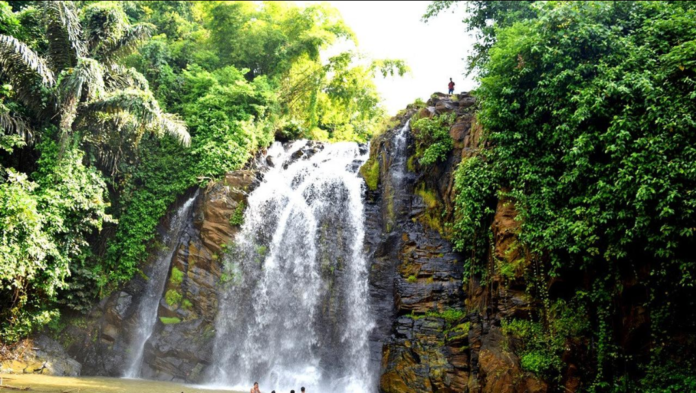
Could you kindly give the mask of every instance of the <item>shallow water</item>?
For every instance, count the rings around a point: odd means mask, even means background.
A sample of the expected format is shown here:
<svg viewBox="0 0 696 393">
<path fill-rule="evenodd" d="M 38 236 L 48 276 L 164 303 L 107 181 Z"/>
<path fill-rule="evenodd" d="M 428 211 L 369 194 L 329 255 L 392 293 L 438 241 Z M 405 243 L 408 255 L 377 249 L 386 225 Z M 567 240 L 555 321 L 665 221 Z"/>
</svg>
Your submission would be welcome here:
<svg viewBox="0 0 696 393">
<path fill-rule="evenodd" d="M 208 389 L 199 387 L 168 382 L 133 379 L 126 379 L 99 377 L 57 377 L 44 375 L 22 374 L 0 374 L 3 386 L 24 387 L 30 387 L 30 392 L 59 393 L 177 393 L 238 393 L 240 392 L 229 390 Z M 14 390 L 0 390 L 9 392 Z"/>
</svg>

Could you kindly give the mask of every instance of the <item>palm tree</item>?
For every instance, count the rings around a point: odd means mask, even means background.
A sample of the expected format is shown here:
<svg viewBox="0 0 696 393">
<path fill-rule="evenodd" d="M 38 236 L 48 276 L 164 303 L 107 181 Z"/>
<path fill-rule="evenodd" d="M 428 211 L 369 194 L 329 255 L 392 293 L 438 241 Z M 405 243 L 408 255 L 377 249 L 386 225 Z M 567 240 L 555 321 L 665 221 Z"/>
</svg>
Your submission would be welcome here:
<svg viewBox="0 0 696 393">
<path fill-rule="evenodd" d="M 145 40 L 150 37 L 154 27 L 146 23 L 130 24 L 119 4 L 95 2 L 81 10 L 81 19 L 72 1 L 54 1 L 38 3 L 42 22 L 45 28 L 48 47 L 45 59 L 15 37 L 0 34 L 0 79 L 5 79 L 12 86 L 14 98 L 21 103 L 33 114 L 58 126 L 64 139 L 75 134 L 89 147 L 94 148 L 102 164 L 115 172 L 124 153 L 136 147 L 146 131 L 160 136 L 166 134 L 173 136 L 185 145 L 189 145 L 189 135 L 183 122 L 177 116 L 163 112 L 152 94 L 144 77 L 133 69 L 118 65 L 118 60 L 131 53 Z M 30 122 L 9 110 L 0 100 L 0 129 L 19 134 L 28 139 L 34 134 L 29 126 Z"/>
</svg>

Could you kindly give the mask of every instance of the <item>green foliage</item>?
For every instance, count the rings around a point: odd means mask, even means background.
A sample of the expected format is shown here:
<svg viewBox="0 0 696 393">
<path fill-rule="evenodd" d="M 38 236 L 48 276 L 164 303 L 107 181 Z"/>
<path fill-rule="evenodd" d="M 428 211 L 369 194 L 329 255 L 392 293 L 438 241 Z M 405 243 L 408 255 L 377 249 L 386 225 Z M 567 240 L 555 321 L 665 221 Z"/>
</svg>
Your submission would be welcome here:
<svg viewBox="0 0 696 393">
<path fill-rule="evenodd" d="M 209 5 L 211 40 L 223 63 L 231 64 L 248 69 L 250 79 L 259 75 L 275 76 L 287 73 L 295 60 L 306 56 L 314 60 L 319 58 L 319 51 L 332 43 L 337 38 L 353 38 L 353 33 L 343 22 L 337 10 L 324 4 L 313 5 L 305 8 L 300 8 L 287 3 L 265 2 L 262 7 L 250 3 L 238 2 L 216 2 Z"/>
<path fill-rule="evenodd" d="M 20 23 L 18 19 L 7 2 L 2 0 L 0 3 L 0 34 L 13 35 L 17 33 L 20 27 Z"/>
<path fill-rule="evenodd" d="M 244 212 L 246 208 L 245 204 L 243 202 L 239 202 L 233 214 L 230 219 L 230 224 L 234 226 L 239 226 L 243 225 L 244 221 Z"/>
<path fill-rule="evenodd" d="M 696 217 L 696 152 L 695 91 L 694 35 L 696 31 L 696 10 L 691 2 L 540 2 L 536 3 L 474 2 L 466 22 L 481 29 L 484 38 L 471 65 L 478 67 L 481 87 L 475 92 L 482 105 L 478 118 L 486 132 L 483 143 L 489 148 L 464 161 L 457 170 L 455 240 L 458 249 L 471 256 L 468 270 L 484 274 L 491 244 L 488 235 L 497 195 L 515 203 L 521 225 L 518 239 L 540 270 L 535 276 L 588 276 L 596 278 L 586 293 L 595 328 L 586 334 L 598 343 L 596 349 L 589 350 L 598 364 L 587 372 L 597 376 L 593 389 L 605 389 L 613 380 L 636 381 L 641 374 L 631 371 L 651 365 L 625 366 L 640 355 L 617 344 L 615 314 L 623 312 L 610 301 L 623 295 L 625 282 L 635 280 L 650 293 L 644 305 L 651 311 L 650 346 L 661 349 L 649 352 L 657 364 L 692 361 L 694 352 L 674 344 L 670 337 L 694 330 L 696 262 L 692 254 Z M 522 359 L 526 368 L 547 375 L 558 375 L 557 351 L 529 345 Z M 654 377 L 635 389 L 659 391 L 674 382 Z M 532 331 L 547 332 L 548 325 Z"/>
<path fill-rule="evenodd" d="M 58 314 L 53 301 L 57 300 L 59 290 L 66 288 L 66 279 L 71 273 L 71 269 L 78 269 L 83 266 L 88 236 L 101 229 L 103 223 L 110 221 L 110 216 L 106 214 L 106 183 L 97 171 L 82 164 L 83 154 L 71 145 L 60 155 L 58 144 L 48 138 L 37 147 L 41 154 L 33 182 L 23 174 L 8 168 L 7 176 L 0 184 L 0 297 L 4 305 L 1 311 L 2 321 L 0 336 L 8 342 L 13 342 Z M 68 305 L 75 304 L 68 298 Z"/>
<path fill-rule="evenodd" d="M 180 145 L 170 138 L 165 138 L 159 141 L 151 138 L 146 138 L 141 142 L 140 161 L 137 165 L 124 167 L 124 180 L 115 186 L 120 195 L 119 218 L 119 225 L 115 236 L 110 240 L 103 269 L 110 272 L 103 285 L 110 281 L 124 281 L 130 279 L 137 270 L 140 263 L 146 260 L 148 250 L 147 243 L 154 239 L 156 226 L 176 197 L 195 184 L 196 180 L 191 172 L 190 157 Z"/>
<path fill-rule="evenodd" d="M 481 266 L 476 262 L 484 260 L 489 249 L 489 239 L 488 235 L 493 215 L 495 211 L 496 200 L 500 174 L 490 167 L 493 166 L 488 159 L 488 152 L 484 151 L 481 155 L 477 155 L 464 159 L 459 165 L 455 174 L 455 212 L 456 218 L 453 227 L 453 238 L 455 249 L 469 256 L 466 262 L 465 276 L 469 277 L 473 271 L 480 272 Z"/>
<path fill-rule="evenodd" d="M 652 364 L 647 367 L 645 376 L 636 384 L 629 387 L 636 391 L 642 391 L 652 393 L 667 393 L 690 392 L 696 391 L 696 377 L 692 372 L 694 364 L 690 362 L 686 364 L 676 364 L 672 361 L 658 364 Z"/>
<path fill-rule="evenodd" d="M 562 360 L 562 356 L 566 349 L 568 341 L 576 338 L 587 332 L 589 325 L 586 316 L 585 308 L 577 302 L 568 303 L 562 300 L 558 300 L 545 312 L 546 324 L 539 321 L 520 319 L 502 320 L 501 327 L 503 334 L 522 340 L 522 347 L 520 351 L 520 361 L 522 368 L 545 378 L 553 380 L 560 379 L 564 364 Z"/>
<path fill-rule="evenodd" d="M 408 282 L 411 283 L 416 283 L 417 281 L 417 277 L 414 275 L 410 275 L 407 279 Z"/>
<path fill-rule="evenodd" d="M 415 320 L 420 319 L 428 317 L 444 319 L 446 323 L 451 325 L 462 320 L 465 316 L 464 310 L 449 308 L 442 311 L 429 311 L 424 314 L 414 314 L 408 315 Z"/>
<path fill-rule="evenodd" d="M 456 113 L 444 114 L 430 118 L 426 117 L 415 121 L 412 126 L 416 140 L 416 149 L 420 164 L 425 165 L 432 165 L 445 159 L 453 147 L 453 141 L 449 133 L 450 128 L 456 119 Z"/>
</svg>

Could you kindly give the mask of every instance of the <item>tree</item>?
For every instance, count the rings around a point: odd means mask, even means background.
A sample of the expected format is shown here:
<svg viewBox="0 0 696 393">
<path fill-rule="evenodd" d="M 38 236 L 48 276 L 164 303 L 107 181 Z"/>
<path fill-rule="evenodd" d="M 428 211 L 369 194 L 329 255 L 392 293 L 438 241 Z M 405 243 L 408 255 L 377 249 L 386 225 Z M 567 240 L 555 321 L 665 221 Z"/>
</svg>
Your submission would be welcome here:
<svg viewBox="0 0 696 393">
<path fill-rule="evenodd" d="M 12 35 L 0 34 L 0 158 L 29 143 L 35 143 L 33 149 L 39 153 L 30 175 L 0 165 L 0 318 L 0 342 L 13 342 L 56 317 L 60 291 L 68 288 L 66 281 L 73 272 L 82 268 L 89 253 L 88 237 L 113 219 L 106 212 L 108 207 L 106 182 L 101 173 L 88 164 L 84 150 L 97 155 L 103 168 L 116 171 L 124 153 L 134 151 L 143 135 L 170 135 L 183 144 L 189 144 L 189 135 L 183 122 L 173 115 L 163 112 L 149 90 L 147 81 L 137 71 L 120 66 L 117 61 L 134 50 L 151 32 L 152 26 L 145 24 L 130 24 L 118 3 L 92 3 L 78 11 L 73 2 L 42 2 L 30 10 L 45 33 L 45 41 L 37 46 L 42 54 Z M 11 17 L 6 18 L 7 5 L 0 3 L 0 29 L 3 33 L 20 34 Z"/>
<path fill-rule="evenodd" d="M 115 62 L 136 49 L 139 43 L 150 36 L 153 26 L 146 24 L 130 24 L 123 10 L 114 3 L 94 3 L 82 9 L 83 21 L 79 19 L 74 3 L 58 1 L 39 3 L 40 16 L 46 30 L 48 60 L 44 59 L 27 45 L 11 36 L 0 35 L 0 75 L 9 82 L 14 92 L 13 98 L 25 105 L 33 113 L 45 119 L 58 119 L 57 123 L 65 136 L 77 133 L 85 143 L 95 149 L 103 165 L 112 170 L 117 170 L 123 151 L 136 146 L 144 132 L 172 135 L 186 145 L 190 141 L 184 123 L 175 116 L 163 112 L 149 90 L 146 80 L 134 70 L 122 67 Z M 6 130 L 21 131 L 26 122 L 2 106 L 0 110 L 0 118 Z"/>
</svg>

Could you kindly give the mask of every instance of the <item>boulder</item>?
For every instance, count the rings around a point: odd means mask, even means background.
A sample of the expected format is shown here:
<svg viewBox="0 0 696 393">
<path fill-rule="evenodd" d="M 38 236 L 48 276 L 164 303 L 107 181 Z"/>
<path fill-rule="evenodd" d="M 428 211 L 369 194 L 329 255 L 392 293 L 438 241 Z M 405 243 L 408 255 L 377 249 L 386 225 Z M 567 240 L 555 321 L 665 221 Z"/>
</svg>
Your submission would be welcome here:
<svg viewBox="0 0 696 393">
<path fill-rule="evenodd" d="M 14 347 L 12 352 L 0 353 L 0 373 L 37 373 L 56 376 L 79 376 L 83 365 L 68 355 L 62 345 L 55 340 L 45 335 L 41 334 L 35 338 L 23 340 Z"/>
</svg>

